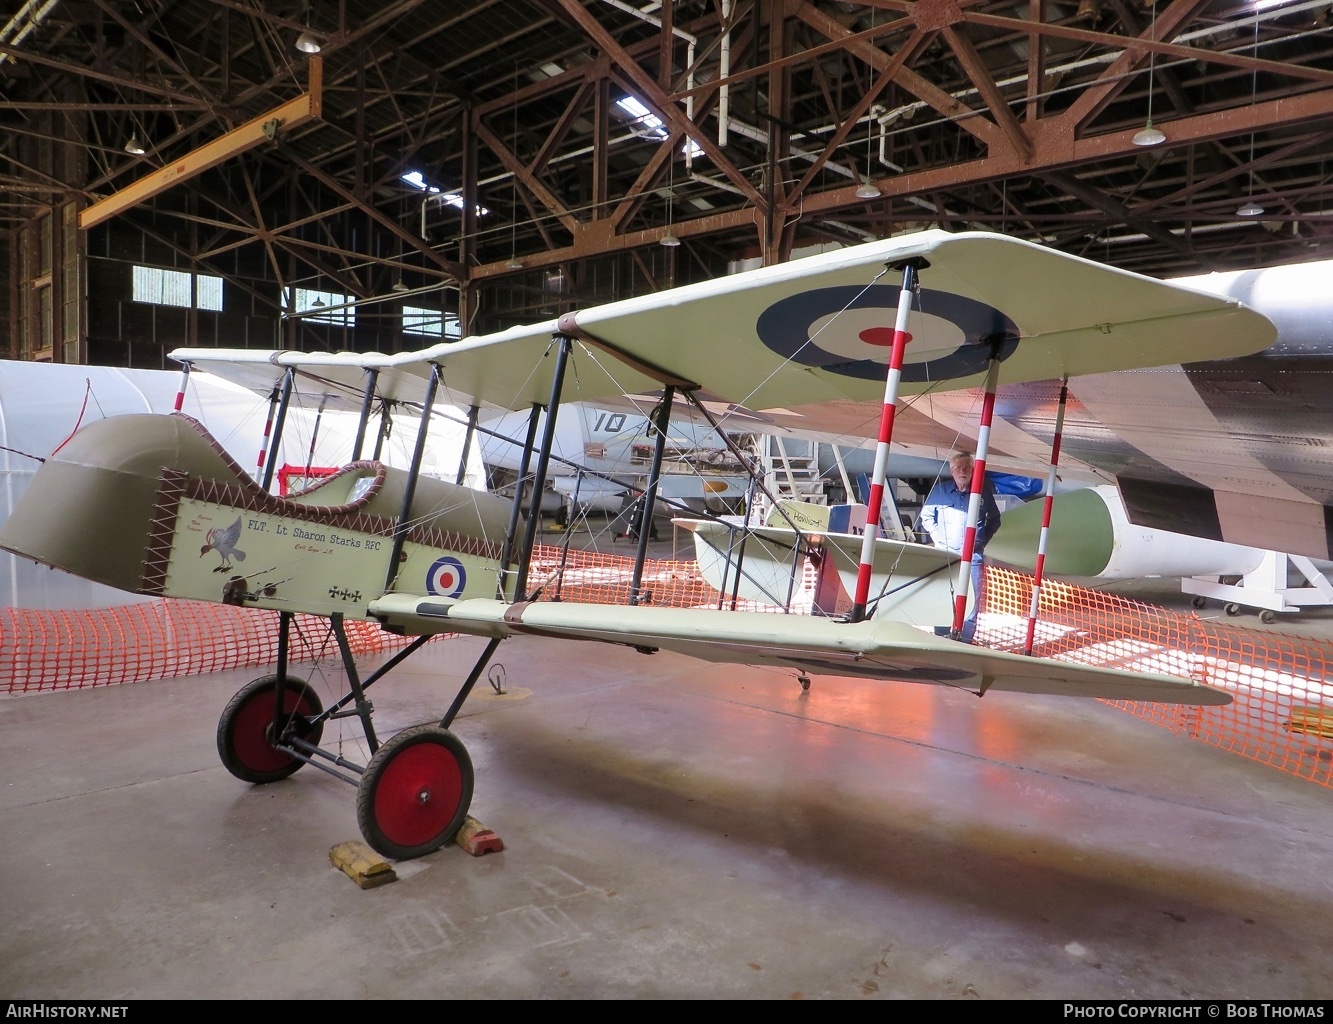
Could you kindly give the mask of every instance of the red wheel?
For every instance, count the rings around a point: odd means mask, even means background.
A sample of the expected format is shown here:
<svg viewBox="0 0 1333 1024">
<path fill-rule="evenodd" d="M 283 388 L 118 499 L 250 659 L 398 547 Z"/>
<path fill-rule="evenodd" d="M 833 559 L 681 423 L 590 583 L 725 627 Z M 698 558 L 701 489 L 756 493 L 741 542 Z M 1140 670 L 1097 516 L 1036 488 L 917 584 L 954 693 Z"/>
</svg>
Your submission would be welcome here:
<svg viewBox="0 0 1333 1024">
<path fill-rule="evenodd" d="M 474 775 L 472 764 L 464 746 L 451 732 L 436 725 L 421 725 L 402 731 L 383 744 L 368 763 L 358 788 L 357 808 L 358 824 L 368 845 L 387 858 L 410 859 L 435 851 L 454 837 L 466 818 L 473 792 Z"/>
<path fill-rule="evenodd" d="M 277 674 L 253 680 L 235 694 L 222 713 L 217 727 L 217 746 L 222 763 L 235 777 L 251 783 L 268 783 L 288 777 L 300 768 L 304 762 L 275 748 L 272 742 L 290 728 L 295 735 L 317 744 L 322 733 L 322 722 L 311 722 L 323 711 L 318 697 L 305 681 L 289 677 L 284 687 L 283 704 L 284 718 L 274 729 L 275 692 L 278 682 Z"/>
</svg>

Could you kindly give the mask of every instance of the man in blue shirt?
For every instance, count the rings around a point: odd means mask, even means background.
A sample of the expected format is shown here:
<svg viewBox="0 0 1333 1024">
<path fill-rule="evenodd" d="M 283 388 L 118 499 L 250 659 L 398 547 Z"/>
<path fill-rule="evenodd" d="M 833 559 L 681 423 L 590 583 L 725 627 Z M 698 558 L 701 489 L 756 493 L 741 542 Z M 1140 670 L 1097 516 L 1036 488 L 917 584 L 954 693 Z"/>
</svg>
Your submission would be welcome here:
<svg viewBox="0 0 1333 1024">
<path fill-rule="evenodd" d="M 974 465 L 973 455 L 964 451 L 956 451 L 949 458 L 950 478 L 937 482 L 928 495 L 920 516 L 921 527 L 929 535 L 934 546 L 962 555 Z M 987 478 L 983 483 L 980 507 L 971 565 L 972 606 L 962 628 L 962 641 L 971 643 L 975 632 L 983 574 L 983 550 L 1000 525 L 1000 515 L 993 486 Z M 948 635 L 951 627 L 936 627 L 936 635 Z"/>
</svg>

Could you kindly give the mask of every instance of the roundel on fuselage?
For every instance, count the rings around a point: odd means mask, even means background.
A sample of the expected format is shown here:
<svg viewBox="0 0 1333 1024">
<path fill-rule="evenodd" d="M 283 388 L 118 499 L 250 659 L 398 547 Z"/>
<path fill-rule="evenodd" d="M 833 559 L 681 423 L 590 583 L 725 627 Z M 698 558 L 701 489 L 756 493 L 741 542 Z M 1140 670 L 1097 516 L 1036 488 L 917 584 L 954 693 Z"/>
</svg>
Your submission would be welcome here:
<svg viewBox="0 0 1333 1024">
<path fill-rule="evenodd" d="M 442 556 L 435 561 L 428 572 L 425 580 L 427 593 L 431 595 L 458 599 L 466 585 L 466 571 L 459 559 L 449 556 Z"/>
</svg>

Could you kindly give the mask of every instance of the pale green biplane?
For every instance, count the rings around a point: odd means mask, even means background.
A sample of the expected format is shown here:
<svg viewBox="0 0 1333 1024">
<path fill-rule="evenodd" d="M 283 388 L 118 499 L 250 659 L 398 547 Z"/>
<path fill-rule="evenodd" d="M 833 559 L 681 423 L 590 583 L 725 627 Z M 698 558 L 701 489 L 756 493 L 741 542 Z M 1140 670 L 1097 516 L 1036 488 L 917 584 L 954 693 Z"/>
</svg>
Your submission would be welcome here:
<svg viewBox="0 0 1333 1024">
<path fill-rule="evenodd" d="M 277 430 L 294 389 L 361 411 L 355 453 L 341 471 L 287 498 L 236 464 L 198 423 L 182 415 L 127 415 L 90 424 L 45 463 L 0 534 L 0 548 L 135 593 L 281 611 L 277 670 L 246 685 L 227 706 L 217 727 L 220 756 L 231 773 L 250 783 L 274 782 L 311 763 L 358 786 L 358 822 L 369 845 L 390 858 L 420 857 L 451 840 L 466 818 L 473 790 L 472 763 L 450 724 L 504 638 L 527 634 L 675 651 L 709 661 L 788 667 L 799 674 L 931 683 L 986 693 L 993 690 L 1205 705 L 1231 701 L 1207 679 L 1094 667 L 964 644 L 921 625 L 962 616 L 962 604 L 940 607 L 939 587 L 967 558 L 876 535 L 885 469 L 898 400 L 925 392 L 1059 378 L 1253 353 L 1270 345 L 1276 332 L 1269 320 L 1240 304 L 992 234 L 930 231 L 871 243 L 569 314 L 543 323 L 397 355 L 182 348 L 172 358 L 274 396 Z M 422 442 L 410 470 L 397 470 L 362 454 L 375 407 L 412 407 L 427 422 L 441 393 L 473 409 L 529 409 L 523 477 L 546 478 L 554 411 L 567 396 L 602 402 L 650 395 L 659 443 L 681 408 L 723 427 L 730 408 L 779 428 L 874 440 L 878 453 L 866 524 L 834 546 L 851 603 L 845 615 L 803 615 L 652 607 L 640 600 L 647 531 L 642 529 L 628 606 L 536 601 L 528 567 L 540 516 L 535 502 L 524 518 L 522 487 L 510 501 L 420 473 Z M 378 740 L 365 691 L 431 637 L 443 633 L 475 634 L 489 641 L 439 722 Z M 288 668 L 288 629 L 296 612 L 327 616 L 344 654 L 351 691 L 328 709 Z M 349 619 L 370 620 L 415 640 L 365 680 L 358 677 L 342 625 Z M 371 756 L 359 767 L 319 745 L 327 720 L 359 715 Z M 751 547 L 751 559 L 776 561 L 809 539 L 794 525 L 769 528 Z M 726 570 L 733 568 L 716 524 L 691 525 Z M 643 494 L 644 516 L 653 515 L 662 443 Z"/>
</svg>

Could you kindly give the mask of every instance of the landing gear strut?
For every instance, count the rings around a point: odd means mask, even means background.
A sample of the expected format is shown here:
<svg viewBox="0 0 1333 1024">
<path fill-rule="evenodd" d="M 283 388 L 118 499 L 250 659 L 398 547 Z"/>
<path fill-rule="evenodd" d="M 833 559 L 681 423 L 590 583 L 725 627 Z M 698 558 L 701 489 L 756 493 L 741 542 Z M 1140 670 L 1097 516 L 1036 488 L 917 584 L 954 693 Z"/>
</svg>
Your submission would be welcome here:
<svg viewBox="0 0 1333 1024">
<path fill-rule="evenodd" d="M 367 844 L 386 858 L 411 859 L 430 853 L 451 842 L 466 819 L 473 793 L 475 776 L 472 762 L 462 742 L 448 728 L 500 643 L 491 639 L 441 721 L 410 727 L 380 744 L 371 721 L 373 709 L 365 690 L 432 638 L 420 636 L 364 680 L 358 675 L 341 616 L 331 616 L 331 626 L 342 656 L 350 691 L 326 710 L 309 684 L 287 674 L 291 616 L 285 612 L 280 619 L 277 672 L 251 681 L 232 698 L 220 716 L 216 743 L 225 768 L 239 779 L 258 784 L 280 781 L 308 764 L 357 787 L 357 821 Z M 332 718 L 359 717 L 371 756 L 363 767 L 319 746 L 325 723 Z"/>
</svg>

